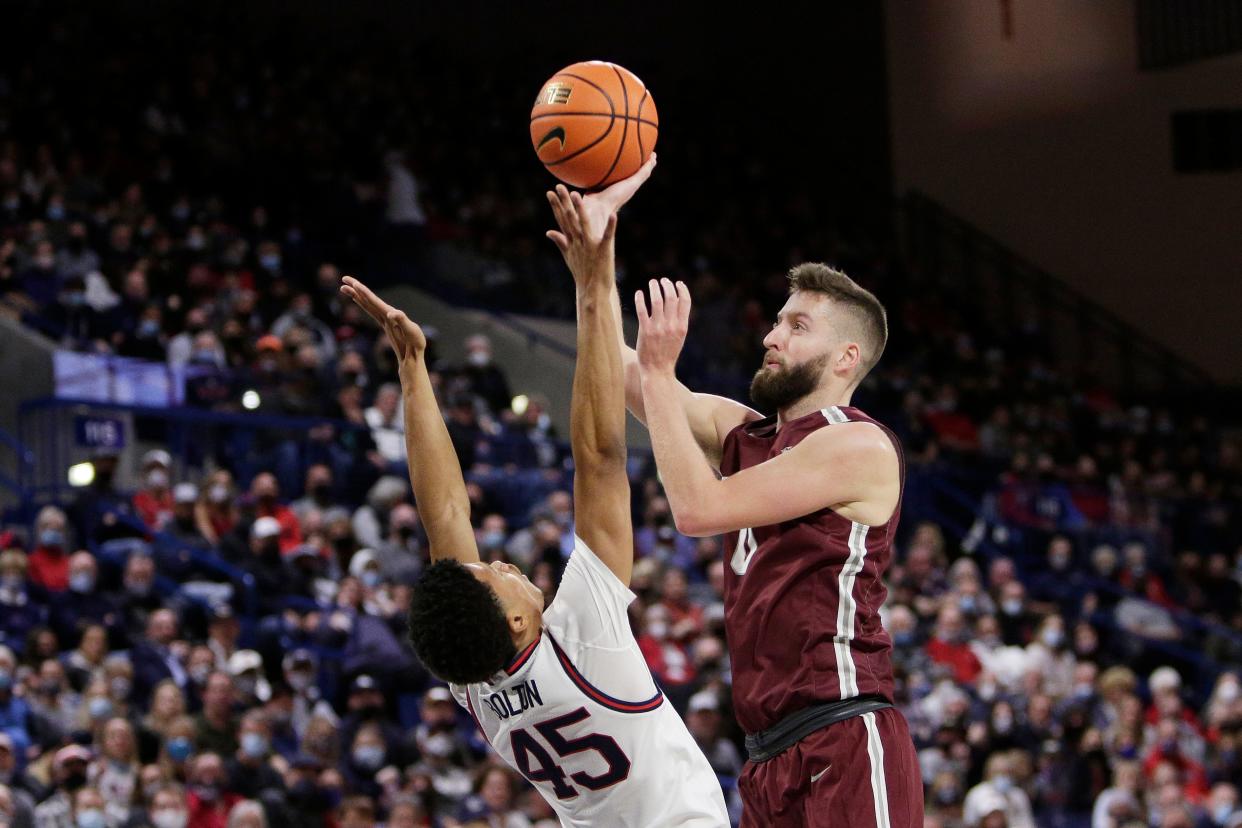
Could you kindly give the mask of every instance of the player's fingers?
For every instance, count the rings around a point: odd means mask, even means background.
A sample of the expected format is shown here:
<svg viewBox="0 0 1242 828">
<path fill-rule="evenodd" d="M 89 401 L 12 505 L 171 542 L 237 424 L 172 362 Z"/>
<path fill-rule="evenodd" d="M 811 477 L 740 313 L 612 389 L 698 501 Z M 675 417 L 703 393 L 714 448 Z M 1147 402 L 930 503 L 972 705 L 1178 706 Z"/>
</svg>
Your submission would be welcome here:
<svg viewBox="0 0 1242 828">
<path fill-rule="evenodd" d="M 563 233 L 553 230 L 546 231 L 546 237 L 553 241 L 554 243 L 563 254 L 568 252 L 569 244 L 567 237 Z"/>
<path fill-rule="evenodd" d="M 663 298 L 670 320 L 677 319 L 680 313 L 679 308 L 679 297 L 671 279 L 664 277 L 660 279 L 660 286 L 663 296 Z"/>
<path fill-rule="evenodd" d="M 562 184 L 558 184 L 556 188 L 561 214 L 564 219 L 565 223 L 562 229 L 569 235 L 571 239 L 575 237 L 579 230 L 578 223 L 571 199 L 571 193 L 566 186 Z"/>
<path fill-rule="evenodd" d="M 608 217 L 603 236 L 603 241 L 606 245 L 614 240 L 618 221 L 618 217 L 616 212 L 611 212 Z"/>
<path fill-rule="evenodd" d="M 589 226 L 589 222 L 585 202 L 580 193 L 574 191 L 571 195 L 571 201 L 573 206 L 580 226 L 585 229 Z"/>
<path fill-rule="evenodd" d="M 640 328 L 644 328 L 649 317 L 644 294 L 642 290 L 635 291 L 635 302 L 636 314 L 639 320 Z"/>
<path fill-rule="evenodd" d="M 687 326 L 691 308 L 691 297 L 687 285 L 682 281 L 676 282 L 676 288 L 679 300 L 680 321 L 683 327 Z"/>
<path fill-rule="evenodd" d="M 651 279 L 649 282 L 649 287 L 651 307 L 651 316 L 658 321 L 663 320 L 664 302 L 662 290 L 657 280 Z"/>
<path fill-rule="evenodd" d="M 565 215 L 561 205 L 560 199 L 558 194 L 552 191 L 548 191 L 546 195 L 551 206 L 556 223 L 562 234 L 568 236 L 569 230 L 566 221 Z"/>
<path fill-rule="evenodd" d="M 343 286 L 351 291 L 351 298 L 378 323 L 383 325 L 383 319 L 387 306 L 375 296 L 373 292 L 362 283 L 352 276 L 344 276 L 343 281 Z"/>
</svg>

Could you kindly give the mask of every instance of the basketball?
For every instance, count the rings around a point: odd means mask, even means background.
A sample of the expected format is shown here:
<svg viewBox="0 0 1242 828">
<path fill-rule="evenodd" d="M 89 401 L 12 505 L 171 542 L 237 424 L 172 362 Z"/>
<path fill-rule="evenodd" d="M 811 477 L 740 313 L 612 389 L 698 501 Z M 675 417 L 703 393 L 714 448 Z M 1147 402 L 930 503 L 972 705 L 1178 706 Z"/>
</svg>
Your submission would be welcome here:
<svg viewBox="0 0 1242 828">
<path fill-rule="evenodd" d="M 566 184 L 588 190 L 606 186 L 634 174 L 654 150 L 658 134 L 658 115 L 652 96 L 640 79 L 622 66 L 602 61 L 587 61 L 573 64 L 556 73 L 542 86 L 531 113 L 530 132 L 533 147 L 540 160 L 550 172 Z"/>
</svg>

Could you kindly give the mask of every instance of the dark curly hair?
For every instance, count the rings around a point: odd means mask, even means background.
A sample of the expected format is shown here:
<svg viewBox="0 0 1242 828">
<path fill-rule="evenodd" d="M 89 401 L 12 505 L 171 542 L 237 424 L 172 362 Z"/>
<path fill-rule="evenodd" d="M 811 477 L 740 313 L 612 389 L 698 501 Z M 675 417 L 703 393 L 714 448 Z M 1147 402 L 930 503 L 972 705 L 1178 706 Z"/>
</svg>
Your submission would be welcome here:
<svg viewBox="0 0 1242 828">
<path fill-rule="evenodd" d="M 412 593 L 409 615 L 409 639 L 418 657 L 433 674 L 444 681 L 461 685 L 485 681 L 504 668 L 516 654 L 506 619 L 498 599 L 489 587 L 477 579 L 459 562 L 449 559 L 435 562 L 424 571 Z"/>
</svg>

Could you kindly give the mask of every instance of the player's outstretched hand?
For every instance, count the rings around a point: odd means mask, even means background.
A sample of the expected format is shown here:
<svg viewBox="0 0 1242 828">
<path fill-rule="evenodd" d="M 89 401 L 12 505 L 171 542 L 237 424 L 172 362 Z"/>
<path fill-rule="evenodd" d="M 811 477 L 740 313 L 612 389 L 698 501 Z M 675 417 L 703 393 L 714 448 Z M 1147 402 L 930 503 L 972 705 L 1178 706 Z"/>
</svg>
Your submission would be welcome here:
<svg viewBox="0 0 1242 828">
<path fill-rule="evenodd" d="M 426 338 L 420 326 L 413 322 L 406 314 L 383 301 L 372 291 L 355 277 L 345 276 L 342 281 L 341 293 L 353 301 L 361 308 L 386 332 L 400 363 L 404 364 L 407 360 L 416 359 L 423 353 L 426 347 Z"/>
<path fill-rule="evenodd" d="M 691 307 L 691 297 L 687 286 L 679 280 L 675 285 L 668 277 L 658 280 L 652 279 L 649 283 L 649 311 L 647 294 L 640 290 L 635 293 L 635 302 L 639 325 L 637 352 L 640 370 L 646 373 L 674 373 L 676 362 L 686 338 Z"/>
<path fill-rule="evenodd" d="M 601 192 L 584 196 L 560 184 L 546 194 L 560 230 L 549 230 L 546 235 L 560 250 L 576 281 L 580 281 L 596 271 L 598 265 L 611 255 L 619 209 L 630 199 L 650 176 L 657 162 L 654 151 L 645 164 L 633 175 L 612 185 Z"/>
</svg>

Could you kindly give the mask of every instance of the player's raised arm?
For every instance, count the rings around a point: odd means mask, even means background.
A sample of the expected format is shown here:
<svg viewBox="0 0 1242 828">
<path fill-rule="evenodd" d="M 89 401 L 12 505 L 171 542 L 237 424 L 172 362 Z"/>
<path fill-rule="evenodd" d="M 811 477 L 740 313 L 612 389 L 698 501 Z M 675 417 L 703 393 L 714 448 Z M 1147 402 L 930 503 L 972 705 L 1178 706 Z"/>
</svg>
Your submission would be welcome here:
<svg viewBox="0 0 1242 828">
<path fill-rule="evenodd" d="M 592 197 L 569 192 L 563 185 L 548 194 L 560 230 L 547 234 L 557 244 L 574 278 L 577 298 L 577 353 L 571 410 L 571 439 L 575 465 L 574 489 L 576 521 L 579 535 L 624 584 L 629 584 L 633 562 L 632 532 L 625 437 L 625 400 L 618 314 L 613 309 L 615 289 L 614 241 L 618 210 L 650 175 L 655 162 L 653 157 L 636 175 Z"/>
<path fill-rule="evenodd" d="M 892 442 L 877 428 L 867 423 L 849 423 L 830 429 L 819 430 L 785 453 L 720 480 L 692 445 L 692 432 L 676 398 L 678 383 L 673 372 L 687 332 L 691 300 L 687 286 L 664 279 L 650 281 L 649 301 L 640 290 L 635 296 L 640 324 L 638 356 L 654 454 L 678 530 L 689 536 L 703 536 L 780 523 L 829 507 L 849 510 L 861 523 L 884 523 L 895 504 L 899 484 L 898 459 Z"/>
<path fill-rule="evenodd" d="M 450 558 L 465 564 L 480 560 L 470 520 L 470 504 L 460 466 L 433 391 L 424 358 L 426 340 L 421 328 L 404 313 L 387 304 L 353 276 L 345 276 L 340 290 L 371 316 L 385 331 L 398 358 L 403 404 L 406 448 L 410 475 L 420 516 L 428 536 L 432 561 Z"/>
</svg>

